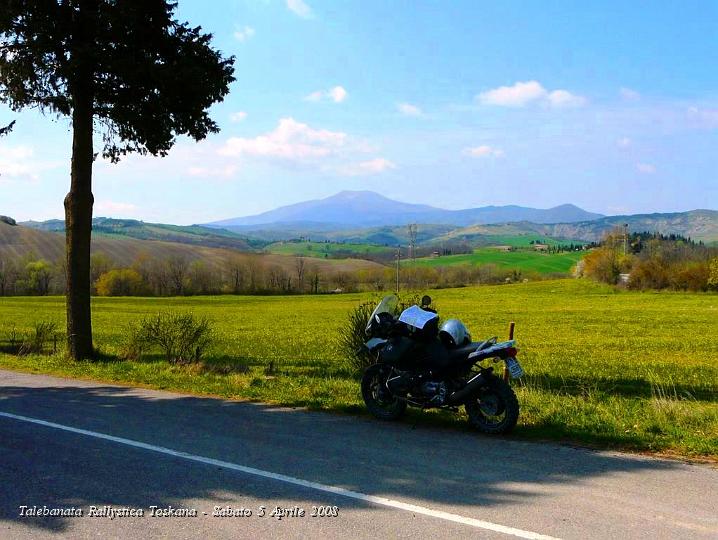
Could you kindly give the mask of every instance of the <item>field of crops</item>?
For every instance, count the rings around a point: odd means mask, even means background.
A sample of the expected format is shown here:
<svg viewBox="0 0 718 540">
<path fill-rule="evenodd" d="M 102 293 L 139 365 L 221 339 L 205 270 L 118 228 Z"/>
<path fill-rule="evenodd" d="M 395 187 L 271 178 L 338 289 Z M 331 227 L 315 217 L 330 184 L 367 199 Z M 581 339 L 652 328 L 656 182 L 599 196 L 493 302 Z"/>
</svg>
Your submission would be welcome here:
<svg viewBox="0 0 718 540">
<path fill-rule="evenodd" d="M 600 446 L 718 458 L 718 315 L 718 294 L 695 294 L 619 292 L 581 279 L 431 291 L 441 315 L 463 319 L 475 337 L 506 336 L 508 321 L 515 320 L 520 359 L 528 375 L 516 388 L 523 411 L 514 437 L 534 439 L 560 439 Z M 354 413 L 363 411 L 356 376 L 337 350 L 334 339 L 349 310 L 370 296 L 352 295 L 272 297 L 98 298 L 94 300 L 95 341 L 105 356 L 102 361 L 73 363 L 58 355 L 19 357 L 0 353 L 0 367 L 92 378 L 187 391 Z M 216 346 L 205 365 L 189 367 L 172 366 L 157 357 L 136 363 L 112 358 L 122 347 L 127 325 L 147 314 L 167 309 L 189 311 L 212 320 L 216 330 Z M 51 298 L 0 298 L 0 340 L 7 339 L 12 330 L 27 331 L 39 320 L 63 321 L 64 299 Z M 463 426 L 461 419 L 445 413 L 419 413 L 411 421 L 433 421 Z"/>
<path fill-rule="evenodd" d="M 530 234 L 490 234 L 482 235 L 481 238 L 471 238 L 474 243 L 489 246 L 510 246 L 520 248 L 531 248 L 534 243 L 543 244 L 553 246 L 573 244 L 582 246 L 583 242 L 576 240 L 561 240 L 535 234 Z"/>
<path fill-rule="evenodd" d="M 325 242 L 277 242 L 266 247 L 265 250 L 271 253 L 285 255 L 300 255 L 310 257 L 319 257 L 332 256 L 332 254 L 339 253 L 345 254 L 350 252 L 358 256 L 370 254 L 374 254 L 392 251 L 392 248 L 368 244 Z"/>
<path fill-rule="evenodd" d="M 534 272 L 543 274 L 550 273 L 569 273 L 573 267 L 587 252 L 582 251 L 554 253 L 547 253 L 530 250 L 504 251 L 500 249 L 487 247 L 476 249 L 473 253 L 467 254 L 416 259 L 416 266 L 429 266 L 433 267 L 463 264 L 493 264 L 500 268 L 520 270 L 524 272 Z"/>
</svg>

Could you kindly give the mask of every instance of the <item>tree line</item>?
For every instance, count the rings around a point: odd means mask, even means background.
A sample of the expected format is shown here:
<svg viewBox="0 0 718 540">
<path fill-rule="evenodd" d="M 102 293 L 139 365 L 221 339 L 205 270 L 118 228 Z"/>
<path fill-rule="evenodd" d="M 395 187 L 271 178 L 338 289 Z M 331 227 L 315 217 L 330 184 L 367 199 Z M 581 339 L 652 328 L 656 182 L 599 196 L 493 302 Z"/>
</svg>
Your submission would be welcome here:
<svg viewBox="0 0 718 540">
<path fill-rule="evenodd" d="M 718 248 L 706 246 L 702 243 L 680 235 L 665 235 L 657 233 L 643 232 L 627 234 L 619 228 L 607 234 L 599 245 L 584 258 L 582 273 L 599 281 L 612 284 L 622 283 L 631 289 L 641 290 L 648 289 L 666 289 L 700 291 L 718 289 Z"/>
<path fill-rule="evenodd" d="M 235 294 L 321 294 L 343 292 L 378 291 L 393 291 L 396 286 L 396 266 L 383 266 L 354 270 L 329 270 L 324 266 L 319 266 L 316 259 L 300 256 L 288 258 L 288 264 L 278 265 L 261 254 L 229 253 L 222 259 L 191 259 L 181 254 L 156 257 L 141 252 L 130 265 L 119 264 L 104 252 L 96 252 L 90 258 L 91 294 L 98 296 L 169 296 Z M 496 284 L 566 276 L 542 275 L 501 268 L 493 264 L 473 265 L 459 265 L 430 267 L 416 266 L 401 266 L 399 276 L 401 290 L 435 288 L 458 287 L 482 284 Z M 39 296 L 65 294 L 66 274 L 65 258 L 50 262 L 31 253 L 20 258 L 0 256 L 0 296 L 25 295 Z"/>
</svg>

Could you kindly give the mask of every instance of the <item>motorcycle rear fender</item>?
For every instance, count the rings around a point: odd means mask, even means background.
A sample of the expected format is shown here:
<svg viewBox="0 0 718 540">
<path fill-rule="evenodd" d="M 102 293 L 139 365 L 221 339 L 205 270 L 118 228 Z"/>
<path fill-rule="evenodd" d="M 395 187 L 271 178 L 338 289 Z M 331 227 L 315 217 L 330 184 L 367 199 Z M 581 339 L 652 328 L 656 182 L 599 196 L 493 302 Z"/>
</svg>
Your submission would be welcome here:
<svg viewBox="0 0 718 540">
<path fill-rule="evenodd" d="M 480 348 L 467 357 L 475 362 L 483 360 L 487 358 L 496 357 L 501 357 L 503 351 L 510 348 L 515 347 L 516 341 L 514 340 L 498 343 L 487 348 Z"/>
</svg>

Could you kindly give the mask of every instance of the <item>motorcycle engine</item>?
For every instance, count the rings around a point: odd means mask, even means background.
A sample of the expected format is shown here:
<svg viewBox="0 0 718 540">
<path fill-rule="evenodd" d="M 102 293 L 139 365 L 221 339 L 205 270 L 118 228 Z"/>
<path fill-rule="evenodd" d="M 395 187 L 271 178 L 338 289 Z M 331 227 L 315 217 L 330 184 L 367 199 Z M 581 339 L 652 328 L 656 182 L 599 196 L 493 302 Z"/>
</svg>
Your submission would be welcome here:
<svg viewBox="0 0 718 540">
<path fill-rule="evenodd" d="M 421 384 L 421 391 L 424 396 L 431 398 L 429 402 L 435 405 L 440 405 L 445 402 L 447 391 L 446 385 L 444 382 L 428 381 Z"/>
</svg>

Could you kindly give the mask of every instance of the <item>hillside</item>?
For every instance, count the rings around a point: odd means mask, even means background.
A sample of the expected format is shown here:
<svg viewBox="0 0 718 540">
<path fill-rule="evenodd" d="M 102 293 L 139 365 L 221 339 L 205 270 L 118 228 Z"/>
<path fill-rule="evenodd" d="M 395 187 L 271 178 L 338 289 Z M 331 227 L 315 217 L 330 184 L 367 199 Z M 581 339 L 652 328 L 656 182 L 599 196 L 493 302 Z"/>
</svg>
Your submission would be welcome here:
<svg viewBox="0 0 718 540">
<path fill-rule="evenodd" d="M 185 257 L 189 262 L 201 259 L 217 270 L 221 269 L 227 257 L 238 252 L 234 250 L 152 240 L 141 240 L 127 237 L 104 235 L 94 235 L 92 242 L 92 253 L 103 253 L 108 256 L 119 266 L 130 266 L 140 256 L 162 259 L 173 257 Z M 53 262 L 63 259 L 65 246 L 63 233 L 43 231 L 23 226 L 13 226 L 0 222 L 0 257 L 15 259 L 31 254 L 37 257 Z M 312 263 L 321 271 L 331 272 L 336 271 L 350 271 L 381 267 L 378 263 L 356 259 L 318 259 Z M 253 254 L 241 253 L 241 257 L 258 257 L 266 264 L 279 266 L 291 271 L 294 267 L 295 257 L 276 254 Z"/>
<path fill-rule="evenodd" d="M 428 267 L 447 267 L 457 265 L 479 265 L 492 264 L 501 269 L 519 270 L 525 272 L 534 272 L 540 274 L 550 274 L 555 273 L 568 274 L 578 261 L 586 255 L 586 251 L 578 251 L 555 253 L 548 254 L 531 250 L 505 251 L 493 248 L 480 248 L 469 254 L 451 255 L 436 257 L 419 258 L 411 264 Z"/>
<path fill-rule="evenodd" d="M 718 211 L 710 210 L 694 210 L 689 212 L 643 214 L 605 217 L 594 221 L 587 221 L 576 223 L 565 223 L 550 225 L 537 225 L 532 228 L 536 231 L 549 236 L 581 239 L 587 241 L 599 241 L 603 235 L 614 228 L 628 224 L 629 232 L 659 232 L 665 234 L 677 234 L 708 243 L 718 241 Z"/>
<path fill-rule="evenodd" d="M 101 217 L 95 217 L 93 221 L 93 234 L 98 235 L 109 235 L 132 238 L 143 240 L 156 240 L 209 247 L 228 248 L 244 251 L 250 251 L 255 248 L 262 247 L 264 242 L 250 239 L 245 236 L 224 229 L 207 227 L 199 225 L 185 226 L 151 223 L 130 219 L 117 219 Z M 36 229 L 51 232 L 64 232 L 64 220 L 49 220 L 42 222 L 25 222 L 20 224 Z"/>
<path fill-rule="evenodd" d="M 627 223 L 630 232 L 659 232 L 665 234 L 678 234 L 707 243 L 718 242 L 718 211 L 708 210 L 694 210 L 689 212 L 644 214 L 604 217 L 596 220 L 573 223 L 541 224 L 525 222 L 491 225 L 479 225 L 454 229 L 434 239 L 434 241 L 465 241 L 478 245 L 486 245 L 487 240 L 504 235 L 531 237 L 537 235 L 567 241 L 581 240 L 587 242 L 598 241 L 608 232 Z"/>
<path fill-rule="evenodd" d="M 209 226 L 226 227 L 238 231 L 259 225 L 294 224 L 302 224 L 309 226 L 320 224 L 336 229 L 355 227 L 388 226 L 403 225 L 411 223 L 428 223 L 461 226 L 476 224 L 521 221 L 530 221 L 536 223 L 547 223 L 589 221 L 603 216 L 585 211 L 573 205 L 567 204 L 548 209 L 530 208 L 512 205 L 506 206 L 490 206 L 460 210 L 447 210 L 426 205 L 412 204 L 396 201 L 370 191 L 344 191 L 327 198 L 308 201 L 282 207 L 253 216 L 239 217 L 213 222 Z"/>
</svg>

